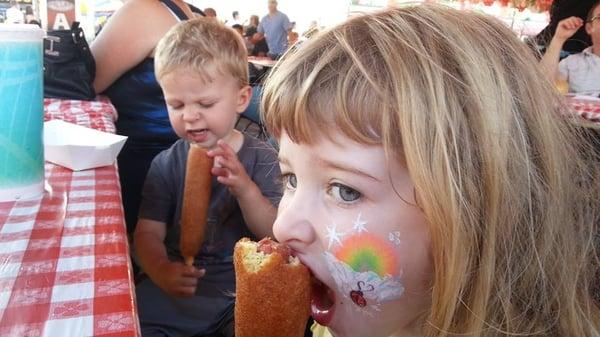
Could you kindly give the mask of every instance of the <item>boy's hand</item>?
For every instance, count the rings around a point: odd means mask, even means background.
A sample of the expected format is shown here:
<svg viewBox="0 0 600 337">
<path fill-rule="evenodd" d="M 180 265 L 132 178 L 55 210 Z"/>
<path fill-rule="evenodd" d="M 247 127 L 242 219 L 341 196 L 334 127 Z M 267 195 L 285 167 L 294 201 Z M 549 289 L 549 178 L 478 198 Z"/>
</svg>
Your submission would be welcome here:
<svg viewBox="0 0 600 337">
<path fill-rule="evenodd" d="M 203 277 L 205 274 L 205 269 L 198 269 L 192 266 L 188 266 L 180 262 L 166 261 L 157 268 L 160 272 L 155 277 L 154 282 L 164 291 L 170 295 L 176 297 L 190 297 L 194 296 L 199 278 Z"/>
<path fill-rule="evenodd" d="M 575 34 L 576 32 L 584 23 L 582 19 L 575 16 L 573 16 L 562 20 L 558 23 L 555 34 L 555 38 L 563 42 L 565 41 Z"/>
<path fill-rule="evenodd" d="M 215 149 L 208 151 L 207 155 L 215 158 L 216 167 L 213 167 L 212 172 L 213 175 L 217 176 L 217 180 L 228 187 L 233 196 L 239 199 L 242 194 L 248 191 L 252 181 L 245 169 L 238 159 L 237 155 L 229 145 L 223 141 L 219 140 Z"/>
</svg>

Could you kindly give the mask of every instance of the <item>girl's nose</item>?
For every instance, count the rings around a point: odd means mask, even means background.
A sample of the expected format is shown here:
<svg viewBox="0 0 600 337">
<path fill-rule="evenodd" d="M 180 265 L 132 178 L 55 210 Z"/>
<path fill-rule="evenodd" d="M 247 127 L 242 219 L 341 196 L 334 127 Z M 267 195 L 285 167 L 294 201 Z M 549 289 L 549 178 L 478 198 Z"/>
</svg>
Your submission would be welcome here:
<svg viewBox="0 0 600 337">
<path fill-rule="evenodd" d="M 298 199 L 297 195 L 289 197 L 285 195 L 279 206 L 278 215 L 273 227 L 273 232 L 275 237 L 279 242 L 288 244 L 292 249 L 301 250 L 303 246 L 308 246 L 317 239 L 315 229 L 313 226 L 314 222 L 311 218 L 316 213 L 309 211 L 310 205 L 305 203 Z"/>
</svg>

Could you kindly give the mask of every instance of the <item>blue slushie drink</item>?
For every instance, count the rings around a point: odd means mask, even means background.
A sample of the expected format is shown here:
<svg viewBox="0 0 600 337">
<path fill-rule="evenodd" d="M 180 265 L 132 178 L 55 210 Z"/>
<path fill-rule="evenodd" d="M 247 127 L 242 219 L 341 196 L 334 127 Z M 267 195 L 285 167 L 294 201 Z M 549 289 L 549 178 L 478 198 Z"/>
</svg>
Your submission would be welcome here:
<svg viewBox="0 0 600 337">
<path fill-rule="evenodd" d="M 44 177 L 43 122 L 43 31 L 35 25 L 6 25 L 0 25 L 0 201 L 8 201 L 39 196 L 43 193 Z"/>
</svg>

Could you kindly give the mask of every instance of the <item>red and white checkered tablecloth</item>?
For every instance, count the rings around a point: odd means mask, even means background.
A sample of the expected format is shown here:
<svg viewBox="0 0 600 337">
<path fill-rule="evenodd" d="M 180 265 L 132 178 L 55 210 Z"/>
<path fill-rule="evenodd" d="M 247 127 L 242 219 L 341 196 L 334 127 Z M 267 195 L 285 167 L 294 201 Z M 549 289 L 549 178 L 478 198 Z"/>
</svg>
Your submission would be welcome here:
<svg viewBox="0 0 600 337">
<path fill-rule="evenodd" d="M 567 104 L 576 115 L 590 122 L 596 123 L 600 123 L 600 99 L 590 99 L 580 98 L 577 96 L 573 97 L 566 97 Z"/>
<path fill-rule="evenodd" d="M 106 132 L 115 133 L 116 130 L 114 122 L 117 117 L 117 111 L 107 98 L 99 95 L 97 101 L 64 100 L 58 99 L 44 99 L 45 115 L 45 120 L 60 119 L 79 125 L 88 127 Z"/>
<path fill-rule="evenodd" d="M 130 267 L 128 244 L 123 216 L 118 175 L 115 165 L 77 172 L 46 162 L 46 190 L 43 196 L 33 199 L 0 203 L 0 336 L 30 337 L 41 336 L 140 336 L 139 324 L 135 303 L 134 287 Z M 89 102 L 46 100 L 47 119 L 59 118 L 108 131 L 114 131 L 114 109 L 108 101 Z"/>
</svg>

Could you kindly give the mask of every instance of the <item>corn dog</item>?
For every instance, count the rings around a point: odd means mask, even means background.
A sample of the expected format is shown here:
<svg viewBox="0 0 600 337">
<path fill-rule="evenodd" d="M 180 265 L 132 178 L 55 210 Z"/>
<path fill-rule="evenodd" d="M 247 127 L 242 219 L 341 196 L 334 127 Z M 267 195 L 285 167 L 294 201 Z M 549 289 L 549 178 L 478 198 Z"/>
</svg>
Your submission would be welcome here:
<svg viewBox="0 0 600 337">
<path fill-rule="evenodd" d="M 234 263 L 236 275 L 235 330 L 235 337 L 303 337 L 310 311 L 310 275 L 307 267 L 302 264 L 298 258 L 291 255 L 288 247 L 266 238 L 257 243 L 251 241 L 246 237 L 236 243 L 234 251 Z"/>
<path fill-rule="evenodd" d="M 212 176 L 210 171 L 213 166 L 213 158 L 207 156 L 205 150 L 199 146 L 191 144 L 188 154 L 185 181 L 182 212 L 181 217 L 180 250 L 186 265 L 193 265 L 194 259 L 201 247 L 204 237 L 211 192 L 211 182 Z"/>
</svg>

